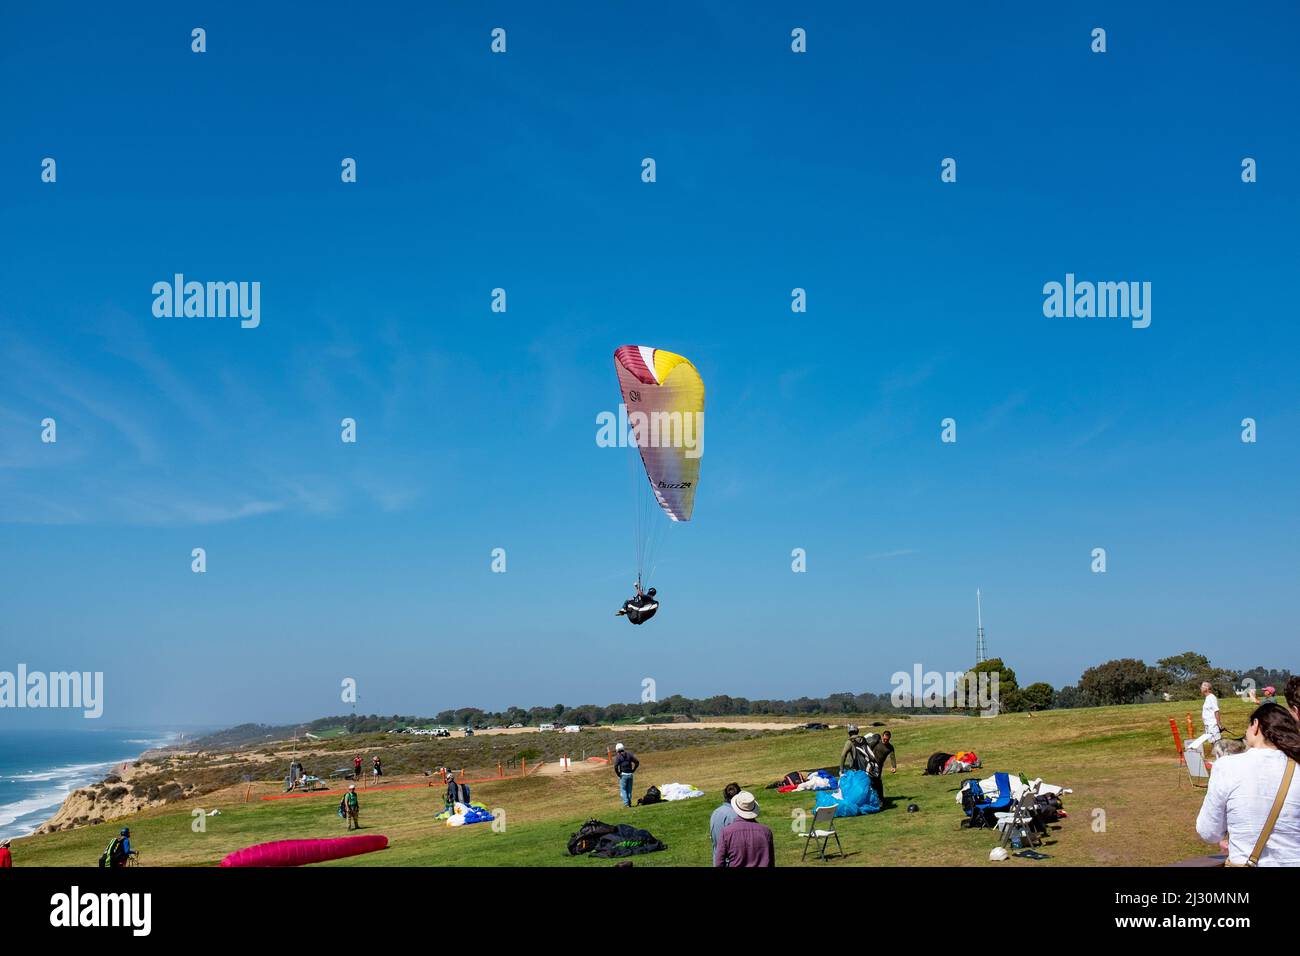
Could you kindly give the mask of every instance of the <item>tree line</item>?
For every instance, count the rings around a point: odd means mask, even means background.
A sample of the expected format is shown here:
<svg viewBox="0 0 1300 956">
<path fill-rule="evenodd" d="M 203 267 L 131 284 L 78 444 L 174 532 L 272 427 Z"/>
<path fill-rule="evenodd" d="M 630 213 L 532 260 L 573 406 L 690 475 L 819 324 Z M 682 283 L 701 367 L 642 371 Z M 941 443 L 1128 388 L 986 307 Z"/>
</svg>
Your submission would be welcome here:
<svg viewBox="0 0 1300 956">
<path fill-rule="evenodd" d="M 820 697 L 754 700 L 727 695 L 693 698 L 677 695 L 650 702 L 543 706 L 527 708 L 514 706 L 498 711 L 467 707 L 441 710 L 435 716 L 354 714 L 319 718 L 306 724 L 275 726 L 249 723 L 202 739 L 200 745 L 213 746 L 343 728 L 349 733 L 372 733 L 435 725 L 452 728 L 550 724 L 587 726 L 633 720 L 662 721 L 678 717 L 724 717 L 771 716 L 806 718 L 875 714 L 930 713 L 950 707 L 896 707 L 890 694 L 839 692 Z M 1239 671 L 1213 666 L 1207 656 L 1189 651 L 1147 664 L 1136 658 L 1114 659 L 1086 669 L 1075 683 L 1058 688 L 1042 681 L 1020 687 L 1014 670 L 998 657 L 973 667 L 974 673 L 998 673 L 998 710 L 1011 712 L 1199 699 L 1201 682 L 1209 680 L 1218 696 L 1230 695 L 1243 686 L 1282 688 L 1291 672 L 1261 666 Z M 950 708 L 955 712 L 970 712 L 966 709 Z"/>
</svg>

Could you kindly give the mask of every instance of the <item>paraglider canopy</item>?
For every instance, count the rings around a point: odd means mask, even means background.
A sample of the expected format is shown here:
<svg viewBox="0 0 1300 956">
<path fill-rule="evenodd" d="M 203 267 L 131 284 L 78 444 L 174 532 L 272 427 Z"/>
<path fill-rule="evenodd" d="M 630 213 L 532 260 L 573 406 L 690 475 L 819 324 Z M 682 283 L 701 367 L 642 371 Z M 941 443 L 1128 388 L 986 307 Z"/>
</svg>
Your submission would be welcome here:
<svg viewBox="0 0 1300 956">
<path fill-rule="evenodd" d="M 675 353 L 646 346 L 624 345 L 615 350 L 614 359 L 631 439 L 640 459 L 640 468 L 633 467 L 637 583 L 648 577 L 645 565 L 654 570 L 654 553 L 666 522 L 654 512 L 661 512 L 672 523 L 689 521 L 693 514 L 703 452 L 704 383 L 697 369 L 687 358 Z"/>
</svg>

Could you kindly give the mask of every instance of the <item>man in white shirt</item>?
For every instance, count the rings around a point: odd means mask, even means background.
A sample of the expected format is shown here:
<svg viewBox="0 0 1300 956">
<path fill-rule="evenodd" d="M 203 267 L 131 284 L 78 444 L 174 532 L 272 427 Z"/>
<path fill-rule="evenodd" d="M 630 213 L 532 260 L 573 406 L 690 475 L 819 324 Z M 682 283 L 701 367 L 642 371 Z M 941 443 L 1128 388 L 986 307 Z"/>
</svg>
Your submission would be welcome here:
<svg viewBox="0 0 1300 956">
<path fill-rule="evenodd" d="M 1201 684 L 1201 692 L 1205 697 L 1202 709 L 1202 717 L 1204 733 L 1195 739 L 1187 743 L 1186 749 L 1190 750 L 1194 749 L 1200 751 L 1205 743 L 1215 743 L 1220 739 L 1222 731 L 1218 701 L 1212 690 L 1211 684 L 1207 681 Z"/>
</svg>

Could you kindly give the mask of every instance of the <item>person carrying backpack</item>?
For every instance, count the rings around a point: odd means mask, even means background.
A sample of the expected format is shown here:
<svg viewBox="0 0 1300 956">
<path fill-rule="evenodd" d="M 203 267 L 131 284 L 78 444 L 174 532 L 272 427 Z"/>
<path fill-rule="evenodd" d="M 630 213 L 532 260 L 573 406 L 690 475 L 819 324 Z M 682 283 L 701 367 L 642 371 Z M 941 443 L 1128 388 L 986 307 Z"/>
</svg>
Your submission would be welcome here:
<svg viewBox="0 0 1300 956">
<path fill-rule="evenodd" d="M 347 830 L 360 829 L 359 820 L 359 802 L 356 792 L 356 786 L 352 783 L 340 803 L 340 808 L 346 817 L 348 823 Z"/>
<path fill-rule="evenodd" d="M 870 779 L 883 808 L 884 804 L 883 772 L 886 760 L 891 761 L 893 765 L 891 772 L 896 772 L 897 768 L 894 748 L 889 741 L 890 731 L 885 731 L 883 735 L 871 734 L 866 738 L 874 761 L 874 774 L 869 773 Z"/>
<path fill-rule="evenodd" d="M 447 785 L 445 800 L 446 809 L 453 810 L 457 802 L 467 806 L 470 804 L 470 792 L 468 786 L 457 782 L 455 773 L 448 770 L 446 775 Z"/>
<path fill-rule="evenodd" d="M 624 806 L 630 808 L 632 804 L 632 797 L 634 774 L 639 767 L 639 761 L 631 752 L 626 750 L 622 743 L 616 743 L 616 754 L 613 764 L 613 768 L 619 779 L 621 796 Z"/>
<path fill-rule="evenodd" d="M 99 859 L 99 867 L 116 868 L 125 867 L 133 854 L 138 856 L 138 852 L 131 848 L 129 827 L 120 829 L 119 836 L 115 836 Z"/>
<path fill-rule="evenodd" d="M 873 777 L 879 777 L 879 767 L 869 739 L 860 735 L 857 725 L 849 724 L 847 730 L 849 736 L 841 752 L 839 768 L 841 774 L 846 770 L 863 770 Z M 879 737 L 873 733 L 870 737 Z"/>
</svg>

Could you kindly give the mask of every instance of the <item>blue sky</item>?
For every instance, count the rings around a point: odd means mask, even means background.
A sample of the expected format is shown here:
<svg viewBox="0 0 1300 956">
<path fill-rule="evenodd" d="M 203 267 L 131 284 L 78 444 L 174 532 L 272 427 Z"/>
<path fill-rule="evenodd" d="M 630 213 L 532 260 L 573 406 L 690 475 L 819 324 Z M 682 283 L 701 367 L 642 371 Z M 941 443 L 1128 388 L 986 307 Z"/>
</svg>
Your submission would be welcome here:
<svg viewBox="0 0 1300 956">
<path fill-rule="evenodd" d="M 357 678 L 365 713 L 632 700 L 651 676 L 660 694 L 776 696 L 887 689 L 894 670 L 963 668 L 973 657 L 975 587 L 983 588 L 989 646 L 1026 680 L 1072 683 L 1084 667 L 1118 655 L 1154 659 L 1194 647 L 1224 666 L 1291 666 L 1300 553 L 1296 287 L 1297 13 L 1280 1 L 1233 14 L 1206 3 L 1148 12 L 1124 4 L 955 10 L 766 4 L 314 6 L 312 13 L 156 3 L 132 11 L 22 7 L 3 14 L 4 145 L 0 163 L 0 668 L 104 670 L 107 724 L 167 724 L 299 719 L 341 711 L 339 680 Z M 664 610 L 642 629 L 612 618 L 634 573 L 626 451 L 597 448 L 595 415 L 618 405 L 611 352 L 629 342 L 689 355 L 708 386 L 706 451 L 694 522 L 671 530 L 656 576 Z M 1041 286 L 1070 272 L 1082 279 L 1152 282 L 1152 324 L 1043 317 Z M 152 284 L 180 272 L 192 279 L 260 281 L 262 324 L 152 316 Z M 790 53 L 791 28 L 807 28 L 809 53 Z M 338 441 L 343 416 L 358 420 L 358 444 Z M 509 573 L 489 573 L 492 548 L 507 549 Z M 358 183 L 340 183 L 341 158 L 357 158 Z M 492 27 L 507 29 L 507 54 L 488 51 Z M 189 52 L 192 27 L 207 29 L 208 53 Z M 1257 444 L 1239 441 L 1244 416 L 1259 420 Z M 208 573 L 190 573 L 191 548 L 207 549 Z M 1107 548 L 1108 573 L 1090 573 L 1092 548 Z M 39 442 L 44 417 L 58 420 L 58 444 Z M 790 312 L 792 288 L 808 289 L 808 313 Z M 957 444 L 939 442 L 942 418 L 957 419 Z M 1108 53 L 1089 52 L 1095 26 L 1108 30 Z M 58 160 L 58 183 L 39 181 L 45 156 Z M 958 160 L 957 183 L 939 182 L 944 157 Z M 1242 184 L 1240 162 L 1258 160 L 1259 182 Z M 508 290 L 508 313 L 488 309 L 496 286 Z M 807 549 L 808 573 L 790 572 L 794 547 Z M 658 182 L 639 181 L 645 156 L 656 158 Z"/>
</svg>

